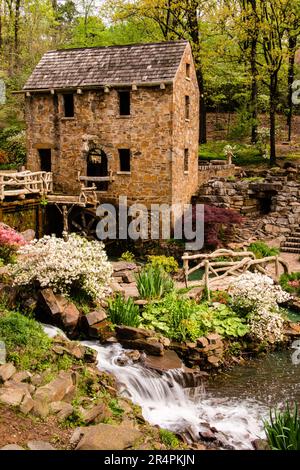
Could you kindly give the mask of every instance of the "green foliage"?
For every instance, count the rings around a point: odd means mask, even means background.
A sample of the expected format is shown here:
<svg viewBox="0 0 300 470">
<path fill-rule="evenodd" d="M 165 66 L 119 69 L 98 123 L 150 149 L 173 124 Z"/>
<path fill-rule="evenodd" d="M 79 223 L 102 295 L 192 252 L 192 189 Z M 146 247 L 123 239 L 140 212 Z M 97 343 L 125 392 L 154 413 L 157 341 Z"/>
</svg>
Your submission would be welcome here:
<svg viewBox="0 0 300 470">
<path fill-rule="evenodd" d="M 160 299 L 174 288 L 174 284 L 172 280 L 168 274 L 160 267 L 147 266 L 137 275 L 137 286 L 141 299 Z"/>
<path fill-rule="evenodd" d="M 15 263 L 16 259 L 16 252 L 18 248 L 17 246 L 13 245 L 4 244 L 0 244 L 0 258 L 4 264 L 10 264 Z"/>
<path fill-rule="evenodd" d="M 199 161 L 206 160 L 226 160 L 226 158 L 223 151 L 226 144 L 234 145 L 236 148 L 234 155 L 234 164 L 241 166 L 245 166 L 261 164 L 265 164 L 265 160 L 262 155 L 260 151 L 256 146 L 227 141 L 213 141 L 206 144 L 200 145 L 199 150 Z"/>
<path fill-rule="evenodd" d="M 124 410 L 119 404 L 117 399 L 115 398 L 114 398 L 110 400 L 108 404 L 109 407 L 115 417 L 119 417 L 123 415 L 124 411 Z"/>
<path fill-rule="evenodd" d="M 279 255 L 280 251 L 279 249 L 274 247 L 270 247 L 264 242 L 260 241 L 256 241 L 256 242 L 251 243 L 248 248 L 248 250 L 254 253 L 257 259 L 258 258 L 262 258 L 271 256 L 275 256 Z"/>
<path fill-rule="evenodd" d="M 287 403 L 285 410 L 281 411 L 278 410 L 270 411 L 270 422 L 264 420 L 264 427 L 268 442 L 272 450 L 300 450 L 300 418 L 298 412 L 298 405 L 295 403 L 292 411 Z"/>
<path fill-rule="evenodd" d="M 119 259 L 120 261 L 133 262 L 135 261 L 135 256 L 132 252 L 128 251 L 126 251 L 122 253 Z"/>
<path fill-rule="evenodd" d="M 8 361 L 12 361 L 19 367 L 23 369 L 42 370 L 49 366 L 50 354 L 49 352 L 52 342 L 44 332 L 40 324 L 34 320 L 26 317 L 18 312 L 6 312 L 0 316 L 0 339 L 5 342 L 7 350 Z"/>
<path fill-rule="evenodd" d="M 152 255 L 148 255 L 148 264 L 154 267 L 155 268 L 162 268 L 165 272 L 169 273 L 173 273 L 178 272 L 179 267 L 177 262 L 173 256 L 168 256 L 162 255 L 158 256 Z"/>
<path fill-rule="evenodd" d="M 124 325 L 134 327 L 138 327 L 140 323 L 139 306 L 135 305 L 133 300 L 131 297 L 126 300 L 118 293 L 115 298 L 111 300 L 109 300 L 109 304 L 108 309 L 109 318 L 113 324 L 120 325 Z"/>
<path fill-rule="evenodd" d="M 26 153 L 25 132 L 17 126 L 12 126 L 0 130 L 0 149 L 6 152 L 7 156 L 6 166 L 9 168 L 17 168 L 17 167 L 25 164 L 26 157 Z"/>
<path fill-rule="evenodd" d="M 282 274 L 280 278 L 280 284 L 283 289 L 288 292 L 295 295 L 300 296 L 300 272 L 294 272 L 290 274 Z"/>
<path fill-rule="evenodd" d="M 159 435 L 161 440 L 165 446 L 169 447 L 172 449 L 176 449 L 179 445 L 179 440 L 174 433 L 168 430 L 162 429 L 159 430 Z"/>
<path fill-rule="evenodd" d="M 171 292 L 167 296 L 160 300 L 154 301 L 146 306 L 142 315 L 142 326 L 149 329 L 153 329 L 170 338 L 179 341 L 194 341 L 199 337 L 205 335 L 210 332 L 216 332 L 227 337 L 234 338 L 243 337 L 249 330 L 245 319 L 239 318 L 237 314 L 229 307 L 223 304 L 216 303 L 212 304 L 205 302 L 198 304 L 193 300 L 180 297 L 176 292 Z"/>
</svg>

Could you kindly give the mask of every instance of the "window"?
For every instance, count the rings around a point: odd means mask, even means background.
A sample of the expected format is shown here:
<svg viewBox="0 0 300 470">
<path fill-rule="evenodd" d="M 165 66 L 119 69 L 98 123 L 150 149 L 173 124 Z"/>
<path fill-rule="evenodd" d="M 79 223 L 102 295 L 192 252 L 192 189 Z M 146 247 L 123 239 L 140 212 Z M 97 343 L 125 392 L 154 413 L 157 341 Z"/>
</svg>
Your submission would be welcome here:
<svg viewBox="0 0 300 470">
<path fill-rule="evenodd" d="M 40 161 L 40 167 L 41 171 L 50 172 L 51 172 L 51 149 L 38 149 Z"/>
<path fill-rule="evenodd" d="M 130 149 L 119 149 L 119 154 L 120 168 L 120 172 L 129 172 L 131 171 L 130 158 Z"/>
<path fill-rule="evenodd" d="M 122 116 L 126 116 L 130 115 L 130 91 L 119 91 L 119 114 Z"/>
<path fill-rule="evenodd" d="M 186 66 L 186 77 L 189 78 L 190 78 L 190 71 L 191 67 L 189 63 L 187 63 Z"/>
<path fill-rule="evenodd" d="M 64 94 L 63 96 L 64 114 L 65 117 L 74 117 L 74 95 L 72 94 Z"/>
<path fill-rule="evenodd" d="M 184 172 L 188 172 L 189 168 L 188 169 L 189 165 L 189 151 L 190 150 L 186 149 L 184 151 Z"/>
<path fill-rule="evenodd" d="M 185 119 L 189 120 L 190 118 L 190 98 L 189 96 L 185 96 Z"/>
</svg>

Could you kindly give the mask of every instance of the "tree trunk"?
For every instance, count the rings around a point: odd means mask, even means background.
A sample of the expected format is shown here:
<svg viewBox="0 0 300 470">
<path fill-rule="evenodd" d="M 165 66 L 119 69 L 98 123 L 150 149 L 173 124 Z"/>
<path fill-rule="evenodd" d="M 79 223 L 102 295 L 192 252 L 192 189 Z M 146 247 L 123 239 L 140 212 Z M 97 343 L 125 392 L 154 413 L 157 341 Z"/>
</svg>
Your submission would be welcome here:
<svg viewBox="0 0 300 470">
<path fill-rule="evenodd" d="M 288 91 L 287 102 L 288 110 L 287 115 L 288 137 L 288 141 L 291 142 L 292 128 L 293 104 L 292 96 L 293 92 L 292 86 L 294 81 L 295 71 L 295 55 L 297 47 L 297 36 L 289 36 L 288 41 L 289 60 L 288 71 Z"/>
<path fill-rule="evenodd" d="M 270 76 L 270 90 L 269 88 L 270 95 L 270 111 L 269 115 L 270 119 L 270 166 L 276 165 L 276 122 L 277 100 L 277 90 L 278 76 L 278 71 Z"/>
<path fill-rule="evenodd" d="M 258 127 L 257 120 L 257 98 L 258 92 L 257 75 L 258 75 L 256 59 L 257 53 L 257 40 L 253 39 L 251 43 L 251 60 L 250 58 L 251 66 L 251 101 L 250 106 L 252 123 L 251 130 L 251 143 L 256 145 L 257 141 L 257 131 Z"/>
<path fill-rule="evenodd" d="M 18 63 L 19 55 L 19 33 L 20 13 L 20 6 L 21 0 L 16 0 L 15 7 L 14 29 L 14 65 L 15 67 Z"/>
</svg>

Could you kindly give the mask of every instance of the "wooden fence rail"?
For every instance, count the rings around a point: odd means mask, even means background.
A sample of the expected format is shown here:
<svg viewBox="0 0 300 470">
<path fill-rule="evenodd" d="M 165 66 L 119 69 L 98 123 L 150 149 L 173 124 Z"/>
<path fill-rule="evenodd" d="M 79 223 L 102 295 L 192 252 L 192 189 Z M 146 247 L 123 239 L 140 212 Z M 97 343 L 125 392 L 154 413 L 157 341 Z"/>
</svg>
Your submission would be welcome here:
<svg viewBox="0 0 300 470">
<path fill-rule="evenodd" d="M 204 274 L 202 280 L 198 282 L 209 290 L 209 285 L 228 276 L 239 276 L 247 271 L 256 270 L 263 274 L 270 275 L 265 268 L 271 264 L 275 264 L 275 276 L 278 280 L 280 273 L 280 266 L 285 273 L 289 273 L 289 267 L 287 262 L 278 256 L 272 256 L 259 259 L 256 259 L 254 254 L 249 251 L 234 252 L 233 250 L 219 249 L 212 253 L 208 254 L 194 254 L 184 253 L 183 258 L 182 256 L 186 287 L 188 284 L 189 275 L 198 270 L 204 269 Z M 190 268 L 189 261 L 195 261 L 199 259 L 199 263 Z"/>
<path fill-rule="evenodd" d="M 29 194 L 34 194 L 45 195 L 53 191 L 53 186 L 52 173 L 45 172 L 41 171 L 37 172 L 23 171 L 22 172 L 10 173 L 0 173 L 0 201 L 2 201 L 7 197 L 24 197 Z"/>
</svg>

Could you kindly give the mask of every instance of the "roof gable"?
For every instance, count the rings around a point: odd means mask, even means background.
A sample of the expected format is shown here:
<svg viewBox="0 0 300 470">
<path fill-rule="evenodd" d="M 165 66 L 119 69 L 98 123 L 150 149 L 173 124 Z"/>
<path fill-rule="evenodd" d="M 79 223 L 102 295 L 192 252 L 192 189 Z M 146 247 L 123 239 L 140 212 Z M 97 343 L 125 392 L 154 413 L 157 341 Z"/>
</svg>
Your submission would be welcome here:
<svg viewBox="0 0 300 470">
<path fill-rule="evenodd" d="M 174 79 L 188 41 L 175 41 L 174 42 L 152 43 L 133 45 L 59 50 L 46 52 L 25 85 L 23 90 L 31 90 L 82 87 L 139 83 L 153 83 L 169 81 Z"/>
</svg>

